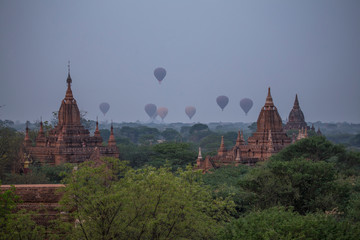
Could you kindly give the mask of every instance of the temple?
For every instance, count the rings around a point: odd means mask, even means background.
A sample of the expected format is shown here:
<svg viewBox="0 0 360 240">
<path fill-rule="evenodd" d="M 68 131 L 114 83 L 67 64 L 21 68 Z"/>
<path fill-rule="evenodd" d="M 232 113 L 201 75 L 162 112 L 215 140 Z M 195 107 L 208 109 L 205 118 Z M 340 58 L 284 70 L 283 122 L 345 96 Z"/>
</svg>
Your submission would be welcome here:
<svg viewBox="0 0 360 240">
<path fill-rule="evenodd" d="M 108 146 L 102 146 L 103 139 L 100 134 L 97 121 L 96 123 L 96 129 L 93 136 L 91 136 L 88 130 L 83 127 L 80 121 L 80 112 L 75 99 L 74 99 L 71 87 L 72 80 L 70 74 L 70 66 L 69 68 L 67 80 L 67 89 L 65 97 L 62 101 L 58 114 L 58 124 L 45 135 L 42 120 L 40 123 L 40 129 L 36 138 L 36 142 L 33 144 L 29 137 L 28 128 L 26 126 L 26 133 L 24 141 L 25 153 L 33 161 L 37 161 L 43 164 L 56 165 L 64 163 L 80 163 L 94 158 L 94 156 L 107 157 L 119 157 L 119 151 L 116 145 L 112 125 L 111 128 L 111 134 L 108 142 Z"/>
<path fill-rule="evenodd" d="M 269 87 L 265 104 L 262 108 L 257 121 L 257 131 L 249 138 L 246 145 L 242 132 L 239 131 L 235 146 L 230 149 L 226 149 L 224 145 L 224 140 L 222 136 L 220 147 L 216 156 L 206 156 L 204 160 L 201 155 L 201 149 L 199 149 L 199 154 L 196 168 L 202 170 L 205 172 L 213 168 L 218 168 L 222 166 L 231 164 L 235 165 L 242 164 L 253 165 L 258 162 L 267 160 L 271 156 L 290 144 L 291 144 L 291 139 L 286 134 L 282 125 L 282 120 L 273 102 L 273 101 Z"/>
<path fill-rule="evenodd" d="M 304 115 L 299 105 L 298 97 L 297 94 L 296 95 L 293 107 L 289 114 L 289 116 L 288 121 L 284 127 L 284 130 L 298 130 L 305 129 L 309 130 L 310 129 L 305 121 Z"/>
</svg>

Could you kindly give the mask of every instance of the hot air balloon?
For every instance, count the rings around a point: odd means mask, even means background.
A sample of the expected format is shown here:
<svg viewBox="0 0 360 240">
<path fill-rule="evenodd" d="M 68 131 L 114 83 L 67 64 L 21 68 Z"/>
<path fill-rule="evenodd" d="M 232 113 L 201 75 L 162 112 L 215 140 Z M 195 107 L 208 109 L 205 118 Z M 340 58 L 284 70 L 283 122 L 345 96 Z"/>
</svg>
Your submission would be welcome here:
<svg viewBox="0 0 360 240">
<path fill-rule="evenodd" d="M 185 112 L 189 118 L 190 119 L 193 117 L 196 112 L 196 108 L 192 106 L 188 106 L 185 108 Z"/>
<path fill-rule="evenodd" d="M 150 118 L 154 119 L 156 117 L 157 113 L 157 108 L 155 104 L 148 104 L 146 105 L 145 106 L 145 111 Z"/>
<path fill-rule="evenodd" d="M 105 117 L 105 115 L 108 111 L 110 107 L 110 105 L 108 103 L 104 102 L 103 104 L 102 102 L 99 106 L 99 107 L 101 111 L 104 115 Z"/>
<path fill-rule="evenodd" d="M 165 107 L 161 107 L 157 109 L 157 114 L 160 116 L 163 121 L 166 116 L 168 112 L 168 109 Z"/>
<path fill-rule="evenodd" d="M 247 98 L 243 98 L 240 102 L 240 107 L 242 108 L 246 115 L 247 115 L 247 114 L 252 107 L 253 105 L 253 101 L 251 99 Z"/>
<path fill-rule="evenodd" d="M 157 67 L 154 71 L 154 75 L 159 82 L 160 85 L 161 83 L 161 82 L 164 78 L 166 75 L 166 70 L 164 68 L 160 67 L 158 69 Z"/>
<path fill-rule="evenodd" d="M 223 96 L 218 96 L 216 99 L 216 101 L 219 106 L 222 110 L 222 112 L 227 105 L 229 101 L 229 98 L 226 96 L 221 95 Z"/>
</svg>

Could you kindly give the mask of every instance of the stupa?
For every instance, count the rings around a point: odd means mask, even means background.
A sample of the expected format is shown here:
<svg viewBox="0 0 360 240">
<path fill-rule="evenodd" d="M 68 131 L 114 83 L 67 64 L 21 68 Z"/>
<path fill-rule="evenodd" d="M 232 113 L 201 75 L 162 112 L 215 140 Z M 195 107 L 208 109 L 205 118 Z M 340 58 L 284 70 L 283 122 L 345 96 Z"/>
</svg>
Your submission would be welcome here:
<svg viewBox="0 0 360 240">
<path fill-rule="evenodd" d="M 58 114 L 58 124 L 46 134 L 45 134 L 42 121 L 40 123 L 40 128 L 35 143 L 33 144 L 29 137 L 28 128 L 26 126 L 26 134 L 24 142 L 25 152 L 32 161 L 37 161 L 42 164 L 57 165 L 65 163 L 80 163 L 89 160 L 93 154 L 95 154 L 101 157 L 119 157 L 119 150 L 116 145 L 112 125 L 111 128 L 111 135 L 107 146 L 102 145 L 103 140 L 100 134 L 97 121 L 96 123 L 96 129 L 93 136 L 90 136 L 90 132 L 80 123 L 80 112 L 76 101 L 73 95 L 71 87 L 72 80 L 70 74 L 70 66 L 68 66 L 67 88 L 65 97 L 62 101 Z"/>
</svg>

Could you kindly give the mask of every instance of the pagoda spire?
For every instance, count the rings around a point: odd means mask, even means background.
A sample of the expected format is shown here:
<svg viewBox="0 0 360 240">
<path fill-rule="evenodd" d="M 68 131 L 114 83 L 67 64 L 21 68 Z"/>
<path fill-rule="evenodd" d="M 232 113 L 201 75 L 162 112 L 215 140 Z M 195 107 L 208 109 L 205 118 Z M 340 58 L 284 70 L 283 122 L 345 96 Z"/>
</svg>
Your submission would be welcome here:
<svg viewBox="0 0 360 240">
<path fill-rule="evenodd" d="M 26 123 L 26 130 L 24 142 L 26 147 L 28 147 L 32 145 L 32 142 L 29 136 L 29 132 L 28 121 Z"/>
<path fill-rule="evenodd" d="M 94 136 L 100 136 L 100 133 L 98 125 L 98 117 L 96 120 L 96 128 L 94 134 Z"/>
<path fill-rule="evenodd" d="M 42 119 L 41 117 L 40 125 L 39 134 L 44 134 L 43 125 Z"/>
<path fill-rule="evenodd" d="M 224 143 L 224 138 L 222 135 L 221 140 L 221 142 L 220 147 L 218 151 L 219 156 L 220 155 L 224 155 L 226 153 L 226 149 Z"/>
<path fill-rule="evenodd" d="M 270 86 L 268 89 L 268 94 L 266 99 L 265 106 L 273 107 L 274 105 L 273 100 L 271 95 Z"/>
<path fill-rule="evenodd" d="M 322 134 L 321 130 L 320 132 L 320 127 L 318 127 L 317 134 L 319 136 L 323 135 Z"/>
<path fill-rule="evenodd" d="M 26 130 L 25 141 L 28 140 L 30 140 L 29 135 L 28 120 L 26 123 Z"/>
<path fill-rule="evenodd" d="M 68 85 L 65 98 L 67 100 L 73 100 L 73 96 L 72 92 L 71 87 L 72 80 L 70 74 L 70 61 L 68 61 L 68 76 L 66 82 L 67 80 L 67 85 Z"/>
<path fill-rule="evenodd" d="M 236 145 L 240 145 L 241 141 L 241 134 L 239 129 L 237 138 L 236 142 Z"/>
<path fill-rule="evenodd" d="M 202 159 L 201 147 L 199 147 L 198 158 L 198 159 Z"/>
<path fill-rule="evenodd" d="M 236 139 L 236 144 L 237 146 L 242 145 L 243 145 L 245 141 L 244 140 L 243 136 L 243 132 L 239 130 L 238 132 L 237 141 Z"/>
<path fill-rule="evenodd" d="M 299 109 L 300 107 L 299 108 L 299 103 L 297 93 L 295 99 L 293 109 Z"/>
<path fill-rule="evenodd" d="M 108 142 L 108 146 L 116 146 L 115 137 L 114 138 L 113 127 L 113 123 L 111 123 L 111 129 L 110 136 Z"/>
<path fill-rule="evenodd" d="M 36 145 L 39 146 L 45 146 L 46 142 L 46 140 L 44 132 L 42 118 L 41 119 L 40 123 L 40 127 L 36 140 Z"/>
</svg>

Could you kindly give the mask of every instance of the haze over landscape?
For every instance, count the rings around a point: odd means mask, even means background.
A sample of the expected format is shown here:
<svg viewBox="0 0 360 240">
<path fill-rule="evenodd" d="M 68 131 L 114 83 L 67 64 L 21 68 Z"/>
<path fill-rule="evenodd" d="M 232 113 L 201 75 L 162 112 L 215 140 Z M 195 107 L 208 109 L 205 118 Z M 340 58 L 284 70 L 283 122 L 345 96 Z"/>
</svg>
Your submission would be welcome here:
<svg viewBox="0 0 360 240">
<path fill-rule="evenodd" d="M 360 27 L 360 1 L 212 1 L 208 0 L 196 1 L 187 0 L 177 1 L 129 1 L 0 1 L 0 73 L 1 77 L 0 104 L 0 119 L 25 120 L 50 119 L 52 111 L 57 111 L 66 91 L 67 63 L 71 61 L 72 90 L 81 110 L 87 111 L 86 118 L 120 122 L 149 121 L 143 107 L 149 103 L 170 109 L 164 122 L 190 122 L 185 112 L 185 106 L 195 106 L 197 111 L 191 122 L 252 122 L 256 120 L 266 98 L 267 88 L 271 87 L 273 99 L 283 120 L 287 118 L 297 93 L 306 121 L 347 122 L 360 123 L 360 112 L 358 106 L 360 99 Z M 239 105 L 239 100 L 246 97 L 251 98 L 255 104 L 246 117 Z M 168 72 L 160 85 L 152 74 L 156 67 L 164 67 Z M 215 102 L 218 95 L 227 95 L 230 100 L 223 113 Z M 98 105 L 106 101 L 112 106 L 104 118 Z"/>
</svg>

